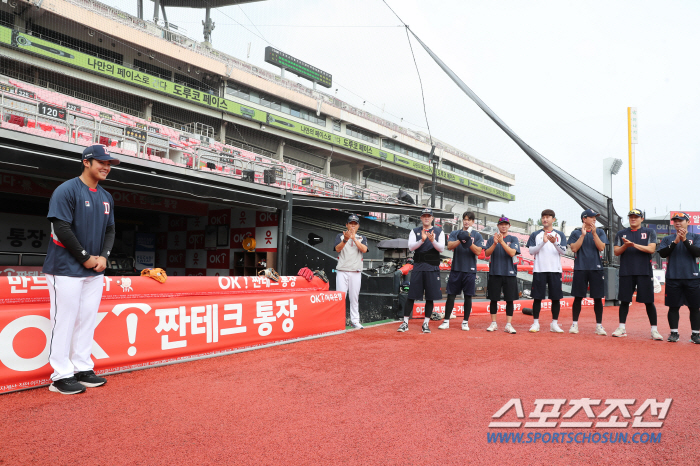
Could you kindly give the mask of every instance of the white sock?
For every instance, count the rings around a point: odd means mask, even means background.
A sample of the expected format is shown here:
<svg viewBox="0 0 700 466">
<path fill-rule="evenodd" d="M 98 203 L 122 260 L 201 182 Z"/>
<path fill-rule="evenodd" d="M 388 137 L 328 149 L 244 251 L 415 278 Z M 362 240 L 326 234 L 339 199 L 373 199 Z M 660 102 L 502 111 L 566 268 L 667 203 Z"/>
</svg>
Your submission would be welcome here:
<svg viewBox="0 0 700 466">
<path fill-rule="evenodd" d="M 692 330 L 692 333 L 700 333 L 700 331 L 696 330 Z"/>
<path fill-rule="evenodd" d="M 602 324 L 600 323 L 596 323 L 596 328 L 601 328 L 602 326 Z"/>
<path fill-rule="evenodd" d="M 424 320 L 424 324 L 426 324 L 430 322 L 430 318 L 429 317 L 425 317 Z"/>
<path fill-rule="evenodd" d="M 573 321 L 572 324 L 572 325 L 577 326 L 577 321 Z"/>
<path fill-rule="evenodd" d="M 449 325 L 449 319 L 445 319 L 444 322 L 444 323 L 448 323 Z"/>
<path fill-rule="evenodd" d="M 678 333 L 678 329 L 671 329 L 671 332 L 674 333 Z"/>
<path fill-rule="evenodd" d="M 533 319 L 533 323 L 535 324 L 539 324 L 539 319 Z"/>
<path fill-rule="evenodd" d="M 552 324 L 557 325 L 558 322 L 557 319 L 553 319 L 552 322 Z"/>
<path fill-rule="evenodd" d="M 626 328 L 626 324 L 624 323 L 620 323 L 619 326 L 619 328 L 625 329 Z"/>
<path fill-rule="evenodd" d="M 409 320 L 409 316 L 404 316 L 404 322 L 408 324 Z"/>
<path fill-rule="evenodd" d="M 655 326 L 651 326 L 651 331 L 657 331 L 657 326 L 653 325 Z"/>
</svg>

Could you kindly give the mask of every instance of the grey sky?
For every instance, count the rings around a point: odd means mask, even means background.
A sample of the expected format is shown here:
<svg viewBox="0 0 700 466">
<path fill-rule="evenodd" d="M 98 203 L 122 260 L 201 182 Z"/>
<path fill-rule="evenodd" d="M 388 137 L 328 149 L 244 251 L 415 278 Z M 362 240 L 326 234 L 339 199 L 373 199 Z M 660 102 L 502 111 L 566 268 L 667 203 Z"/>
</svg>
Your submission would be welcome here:
<svg viewBox="0 0 700 466">
<path fill-rule="evenodd" d="M 700 42 L 700 3 L 693 1 L 599 1 L 577 2 L 546 1 L 518 2 L 386 0 L 411 29 L 529 145 L 596 190 L 602 191 L 602 160 L 608 156 L 624 159 L 623 168 L 613 181 L 615 207 L 622 216 L 629 210 L 626 107 L 637 106 L 639 113 L 639 143 L 636 148 L 637 176 L 637 207 L 647 210 L 648 216 L 662 215 L 669 209 L 700 210 L 700 196 L 693 194 L 700 154 L 700 94 L 697 46 Z M 316 0 L 270 0 L 237 7 L 228 7 L 211 12 L 216 25 L 213 35 L 214 47 L 245 60 L 249 41 L 251 45 L 250 63 L 275 71 L 263 61 L 264 38 L 280 49 L 333 74 L 333 92 L 342 99 L 384 117 L 426 131 L 418 80 L 404 29 L 381 0 L 326 1 Z M 560 219 L 577 224 L 581 209 L 559 188 L 458 89 L 414 40 L 413 43 L 426 94 L 428 118 L 433 135 L 475 156 L 516 174 L 515 202 L 508 205 L 492 203 L 489 210 L 518 219 L 536 218 L 543 208 L 554 208 Z M 203 12 L 169 9 L 168 20 L 187 29 L 190 36 L 201 41 Z M 102 0 L 134 15 L 137 0 Z M 152 17 L 152 2 L 147 2 L 147 19 Z"/>
</svg>

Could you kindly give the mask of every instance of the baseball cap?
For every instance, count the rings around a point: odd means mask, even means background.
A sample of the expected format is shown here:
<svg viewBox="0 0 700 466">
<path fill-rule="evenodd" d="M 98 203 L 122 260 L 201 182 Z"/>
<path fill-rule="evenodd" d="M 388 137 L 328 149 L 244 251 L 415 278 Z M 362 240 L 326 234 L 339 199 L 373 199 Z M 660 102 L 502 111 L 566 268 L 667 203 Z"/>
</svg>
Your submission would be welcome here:
<svg viewBox="0 0 700 466">
<path fill-rule="evenodd" d="M 347 223 L 355 222 L 360 223 L 359 217 L 357 215 L 353 214 L 351 214 L 348 218 Z"/>
<path fill-rule="evenodd" d="M 498 221 L 498 224 L 505 223 L 510 224 L 509 218 L 507 217 L 500 217 Z"/>
<path fill-rule="evenodd" d="M 584 211 L 583 211 L 581 215 L 581 219 L 583 219 L 589 217 L 597 217 L 601 215 L 592 209 L 588 209 Z"/>
<path fill-rule="evenodd" d="M 121 162 L 118 159 L 111 157 L 106 146 L 99 144 L 95 144 L 88 147 L 83 151 L 82 160 L 87 160 L 92 158 L 97 160 L 104 161 L 111 161 L 113 165 L 117 165 Z"/>
<path fill-rule="evenodd" d="M 433 216 L 433 212 L 431 208 L 426 208 L 422 210 L 421 216 L 426 215 L 428 215 Z"/>
<path fill-rule="evenodd" d="M 628 212 L 628 217 L 631 216 L 635 216 L 644 217 L 644 216 L 641 210 L 637 209 L 633 209 Z"/>
<path fill-rule="evenodd" d="M 684 212 L 676 212 L 672 215 L 671 220 L 675 220 L 676 219 L 690 221 L 690 215 Z"/>
</svg>

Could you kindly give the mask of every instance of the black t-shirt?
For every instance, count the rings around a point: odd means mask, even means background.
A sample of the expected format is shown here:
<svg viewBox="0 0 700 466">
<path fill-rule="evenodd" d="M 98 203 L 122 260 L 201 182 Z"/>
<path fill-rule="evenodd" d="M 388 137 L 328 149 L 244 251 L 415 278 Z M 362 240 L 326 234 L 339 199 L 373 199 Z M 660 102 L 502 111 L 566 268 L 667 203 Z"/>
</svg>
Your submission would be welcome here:
<svg viewBox="0 0 700 466">
<path fill-rule="evenodd" d="M 635 275 L 650 276 L 653 274 L 652 269 L 652 254 L 643 252 L 633 247 L 628 247 L 620 256 L 620 265 L 619 276 L 631 276 Z M 643 227 L 636 230 L 627 228 L 618 232 L 615 241 L 615 246 L 624 246 L 623 238 L 640 245 L 646 246 L 652 243 L 656 243 L 657 239 L 655 230 Z"/>
</svg>

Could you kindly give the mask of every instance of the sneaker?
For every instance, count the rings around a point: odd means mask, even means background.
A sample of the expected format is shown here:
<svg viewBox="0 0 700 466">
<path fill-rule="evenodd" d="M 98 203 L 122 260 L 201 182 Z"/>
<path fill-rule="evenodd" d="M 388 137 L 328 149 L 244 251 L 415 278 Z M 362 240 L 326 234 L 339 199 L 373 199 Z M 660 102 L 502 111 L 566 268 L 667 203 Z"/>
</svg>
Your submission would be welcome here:
<svg viewBox="0 0 700 466">
<path fill-rule="evenodd" d="M 457 317 L 456 312 L 453 312 L 450 317 L 452 319 L 456 319 Z"/>
<path fill-rule="evenodd" d="M 578 326 L 577 324 L 572 324 L 572 325 L 569 330 L 569 333 L 572 334 L 577 334 L 579 333 Z"/>
<path fill-rule="evenodd" d="M 552 322 L 550 325 L 550 332 L 557 333 L 564 333 L 563 329 L 561 329 L 557 323 Z"/>
<path fill-rule="evenodd" d="M 77 372 L 74 376 L 78 382 L 86 387 L 98 387 L 103 385 L 108 381 L 105 378 L 97 376 L 91 369 L 90 371 Z"/>
<path fill-rule="evenodd" d="M 663 338 L 661 334 L 656 330 L 652 330 L 651 332 L 651 336 L 652 340 L 656 340 L 663 341 Z"/>
<path fill-rule="evenodd" d="M 698 333 L 692 333 L 690 342 L 697 344 L 700 344 L 700 334 Z"/>
<path fill-rule="evenodd" d="M 540 331 L 540 328 L 539 323 L 533 323 L 530 328 L 529 331 L 529 332 L 534 333 L 536 333 Z"/>
<path fill-rule="evenodd" d="M 667 340 L 669 342 L 678 342 L 679 340 L 679 333 L 677 332 L 671 332 Z"/>
<path fill-rule="evenodd" d="M 507 323 L 504 329 L 505 332 L 511 334 L 515 334 L 517 333 L 513 326 L 509 323 Z"/>
<path fill-rule="evenodd" d="M 429 325 L 427 322 L 422 325 L 422 332 L 425 333 L 431 333 L 429 326 Z"/>
<path fill-rule="evenodd" d="M 461 329 L 464 331 L 467 331 L 471 330 L 469 328 L 468 321 L 463 321 L 461 325 Z"/>
<path fill-rule="evenodd" d="M 445 321 L 437 328 L 440 329 L 448 329 L 449 327 L 449 321 Z"/>
<path fill-rule="evenodd" d="M 354 323 L 352 324 L 355 329 L 364 329 L 364 326 L 362 324 L 358 323 Z"/>
<path fill-rule="evenodd" d="M 86 391 L 85 386 L 78 382 L 74 376 L 54 381 L 49 387 L 50 391 L 68 395 L 78 394 Z"/>
<path fill-rule="evenodd" d="M 404 332 L 408 331 L 408 323 L 404 321 L 404 323 L 403 321 L 397 331 L 400 332 Z"/>
<path fill-rule="evenodd" d="M 626 331 L 626 329 L 619 327 L 612 333 L 613 338 L 614 337 L 625 337 L 627 336 Z"/>
<path fill-rule="evenodd" d="M 603 336 L 607 336 L 607 334 L 603 327 L 601 326 L 596 326 L 596 329 L 595 334 L 598 335 Z"/>
<path fill-rule="evenodd" d="M 497 324 L 496 322 L 492 322 L 488 328 L 485 330 L 492 332 L 497 330 L 498 328 Z"/>
</svg>

